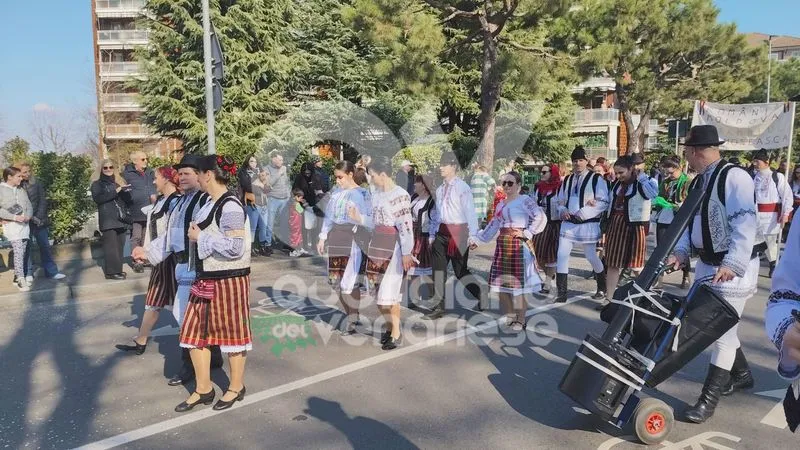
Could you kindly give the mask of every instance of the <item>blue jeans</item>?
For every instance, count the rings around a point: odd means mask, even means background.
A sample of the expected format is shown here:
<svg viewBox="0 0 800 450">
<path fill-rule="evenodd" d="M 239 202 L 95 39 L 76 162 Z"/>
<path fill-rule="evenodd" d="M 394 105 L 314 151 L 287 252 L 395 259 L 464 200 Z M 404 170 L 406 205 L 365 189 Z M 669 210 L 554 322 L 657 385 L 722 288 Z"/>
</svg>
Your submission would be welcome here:
<svg viewBox="0 0 800 450">
<path fill-rule="evenodd" d="M 251 238 L 254 243 L 264 243 L 267 239 L 266 224 L 259 209 L 263 207 L 255 207 L 248 205 L 245 208 L 250 224 Z M 258 239 L 255 239 L 257 235 Z"/>
<path fill-rule="evenodd" d="M 47 277 L 52 277 L 59 273 L 58 268 L 52 257 L 49 240 L 49 229 L 46 227 L 37 227 L 32 225 L 30 228 L 30 238 L 27 242 L 28 248 L 26 253 L 27 259 L 25 266 L 28 269 L 26 275 L 31 274 L 30 268 L 32 264 L 31 253 L 31 247 L 34 239 L 39 249 L 41 265 Z"/>
<path fill-rule="evenodd" d="M 281 199 L 269 198 L 268 205 L 268 215 L 266 223 L 266 239 L 265 241 L 267 245 L 272 245 L 274 236 L 278 240 L 280 227 L 282 220 L 276 225 L 276 219 L 283 219 L 283 213 L 288 203 L 289 199 Z"/>
</svg>

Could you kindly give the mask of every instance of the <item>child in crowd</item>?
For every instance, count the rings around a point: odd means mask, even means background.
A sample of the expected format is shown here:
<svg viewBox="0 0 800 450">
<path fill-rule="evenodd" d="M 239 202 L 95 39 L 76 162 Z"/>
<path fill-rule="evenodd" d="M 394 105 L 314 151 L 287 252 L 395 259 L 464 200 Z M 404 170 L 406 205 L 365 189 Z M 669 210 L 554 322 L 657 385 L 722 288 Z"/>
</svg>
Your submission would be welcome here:
<svg viewBox="0 0 800 450">
<path fill-rule="evenodd" d="M 306 200 L 302 189 L 297 188 L 292 191 L 293 199 L 289 212 L 290 245 L 294 250 L 290 252 L 290 257 L 298 257 L 308 255 L 310 253 L 304 249 L 303 242 L 303 225 L 305 209 L 310 207 Z"/>
</svg>

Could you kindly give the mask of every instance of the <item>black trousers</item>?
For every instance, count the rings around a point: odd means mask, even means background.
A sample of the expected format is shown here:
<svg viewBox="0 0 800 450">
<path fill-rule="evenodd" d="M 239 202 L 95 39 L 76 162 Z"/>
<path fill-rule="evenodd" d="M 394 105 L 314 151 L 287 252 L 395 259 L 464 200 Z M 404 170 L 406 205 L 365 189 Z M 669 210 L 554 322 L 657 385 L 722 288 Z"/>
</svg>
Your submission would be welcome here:
<svg viewBox="0 0 800 450">
<path fill-rule="evenodd" d="M 437 232 L 431 249 L 434 286 L 434 309 L 444 309 L 445 294 L 446 290 L 447 270 L 448 265 L 452 263 L 453 270 L 455 275 L 458 280 L 471 276 L 468 266 L 469 249 L 467 248 L 461 253 L 460 248 L 458 255 L 454 257 L 448 256 L 447 251 L 450 238 Z M 481 290 L 476 280 L 469 280 L 470 282 L 466 284 L 466 288 L 475 299 L 480 301 L 481 297 Z"/>
<path fill-rule="evenodd" d="M 104 273 L 107 275 L 122 274 L 123 254 L 123 250 L 127 235 L 127 228 L 117 228 L 108 230 L 102 231 L 102 243 L 104 255 Z"/>
<path fill-rule="evenodd" d="M 147 221 L 141 222 L 133 222 L 131 230 L 131 248 L 142 246 L 144 242 L 144 234 L 146 230 Z"/>
</svg>

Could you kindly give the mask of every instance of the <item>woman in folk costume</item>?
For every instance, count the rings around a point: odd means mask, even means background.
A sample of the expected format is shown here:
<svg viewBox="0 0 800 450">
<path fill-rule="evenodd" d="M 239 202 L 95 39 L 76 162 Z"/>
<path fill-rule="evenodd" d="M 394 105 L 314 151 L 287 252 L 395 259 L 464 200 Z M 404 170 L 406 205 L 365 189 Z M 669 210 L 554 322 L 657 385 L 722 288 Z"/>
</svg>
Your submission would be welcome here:
<svg viewBox="0 0 800 450">
<path fill-rule="evenodd" d="M 499 233 L 489 277 L 490 291 L 499 293 L 501 309 L 507 317 L 508 325 L 515 331 L 522 331 L 525 327 L 527 305 L 525 296 L 540 291 L 542 283 L 536 268 L 536 259 L 531 246 L 533 237 L 545 229 L 547 222 L 545 213 L 530 196 L 520 194 L 522 179 L 519 173 L 513 171 L 503 175 L 501 184 L 506 194 L 506 199 L 498 205 L 492 220 L 486 227 L 476 235 L 479 242 L 488 243 Z"/>
<path fill-rule="evenodd" d="M 800 218 L 795 214 L 783 254 L 773 274 L 771 292 L 765 314 L 765 324 L 767 335 L 776 347 L 778 351 L 777 372 L 781 378 L 794 383 L 790 388 L 784 401 L 784 407 L 790 428 L 793 432 L 800 422 L 800 403 L 798 399 L 800 376 L 800 320 L 795 315 L 795 311 L 800 310 L 800 279 L 797 275 L 797 268 L 800 264 Z"/>
<path fill-rule="evenodd" d="M 607 239 L 605 254 L 607 273 L 606 278 L 607 282 L 608 296 L 612 297 L 619 281 L 621 270 L 627 268 L 635 272 L 639 271 L 644 267 L 647 244 L 646 226 L 649 222 L 651 211 L 651 199 L 658 195 L 658 185 L 644 173 L 634 168 L 634 160 L 628 155 L 619 158 L 614 165 L 617 180 L 611 188 L 609 207 L 609 221 L 606 233 Z"/>
<path fill-rule="evenodd" d="M 148 337 L 153 327 L 157 321 L 161 310 L 166 309 L 171 310 L 177 289 L 177 282 L 175 276 L 175 268 L 177 261 L 174 254 L 170 254 L 165 260 L 155 265 L 152 270 L 145 301 L 145 310 L 138 334 L 133 340 L 133 345 L 117 344 L 116 348 L 125 351 L 131 351 L 139 355 L 145 353 Z M 144 239 L 144 247 L 148 247 L 157 237 L 165 235 L 170 212 L 180 196 L 178 189 L 178 173 L 174 168 L 167 166 L 156 169 L 154 183 L 159 196 L 155 204 L 147 213 L 147 222 Z"/>
<path fill-rule="evenodd" d="M 413 222 L 414 238 L 414 247 L 411 253 L 415 259 L 413 266 L 408 270 L 409 282 L 408 292 L 409 298 L 408 305 L 409 309 L 417 309 L 414 299 L 421 299 L 420 288 L 422 284 L 417 282 L 423 277 L 432 277 L 432 267 L 429 226 L 431 220 L 438 221 L 438 211 L 435 207 L 431 187 L 433 183 L 429 175 L 416 175 L 414 186 L 414 193 L 411 198 L 411 210 Z"/>
<path fill-rule="evenodd" d="M 534 196 L 537 203 L 545 213 L 547 224 L 543 232 L 536 234 L 533 238 L 537 263 L 544 271 L 551 284 L 555 284 L 558 244 L 561 225 L 561 220 L 558 210 L 558 191 L 561 185 L 561 179 L 558 165 L 552 164 L 541 168 L 541 180 L 535 185 Z M 547 282 L 542 284 L 541 292 L 548 295 L 550 290 Z"/>
<path fill-rule="evenodd" d="M 386 158 L 375 158 L 369 168 L 371 181 L 375 187 L 372 198 L 372 216 L 363 216 L 355 205 L 348 206 L 349 217 L 355 222 L 373 231 L 368 251 L 366 272 L 369 292 L 375 300 L 386 322 L 387 326 L 381 338 L 382 350 L 394 350 L 399 344 L 401 339 L 400 310 L 405 272 L 412 267 L 413 259 L 411 253 L 414 247 L 413 225 L 410 198 L 404 187 L 397 186 L 393 180 L 391 162 Z"/>
<path fill-rule="evenodd" d="M 352 334 L 356 332 L 361 294 L 360 289 L 356 287 L 362 263 L 364 249 L 360 248 L 356 241 L 356 226 L 361 224 L 352 219 L 350 209 L 356 208 L 362 217 L 371 216 L 372 210 L 366 190 L 358 185 L 353 178 L 355 167 L 350 161 L 341 161 L 333 168 L 337 186 L 332 192 L 328 202 L 317 248 L 319 253 L 323 254 L 326 242 L 328 247 L 328 281 L 336 291 L 348 320 L 341 332 L 345 334 Z M 372 222 L 368 218 L 365 223 Z"/>
<path fill-rule="evenodd" d="M 192 254 L 192 262 L 196 270 L 196 279 L 192 286 L 189 302 L 179 337 L 181 347 L 189 349 L 197 380 L 195 391 L 187 399 L 175 408 L 176 412 L 189 411 L 199 403 L 208 404 L 213 402 L 215 394 L 210 376 L 211 356 L 208 346 L 217 345 L 228 355 L 230 367 L 230 383 L 221 399 L 214 406 L 214 410 L 228 409 L 237 401 L 242 401 L 245 395 L 244 374 L 247 351 L 252 349 L 250 322 L 250 276 L 251 236 L 246 213 L 241 201 L 226 188 L 231 179 L 236 176 L 236 165 L 230 157 L 207 155 L 200 163 L 200 186 L 212 199 L 199 210 L 195 221 L 190 224 L 188 236 L 195 250 Z"/>
<path fill-rule="evenodd" d="M 663 242 L 665 232 L 673 220 L 676 213 L 688 194 L 688 188 L 690 184 L 688 176 L 681 169 L 681 159 L 677 156 L 673 155 L 664 157 L 661 162 L 661 166 L 664 177 L 659 188 L 659 196 L 654 199 L 652 203 L 654 212 L 653 220 L 656 224 L 656 246 Z M 683 267 L 683 276 L 681 284 L 681 289 L 687 288 L 689 282 L 690 264 Z"/>
</svg>

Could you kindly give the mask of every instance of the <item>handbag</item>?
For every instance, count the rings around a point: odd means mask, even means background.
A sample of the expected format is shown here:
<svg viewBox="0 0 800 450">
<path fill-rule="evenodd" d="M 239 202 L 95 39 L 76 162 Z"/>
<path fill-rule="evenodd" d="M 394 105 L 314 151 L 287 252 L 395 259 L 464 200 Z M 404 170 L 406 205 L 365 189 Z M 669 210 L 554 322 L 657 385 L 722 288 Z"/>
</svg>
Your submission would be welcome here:
<svg viewBox="0 0 800 450">
<path fill-rule="evenodd" d="M 120 205 L 119 201 L 115 199 L 114 203 L 117 209 L 119 221 L 125 224 L 129 225 L 133 223 L 132 217 L 131 217 L 129 209 L 124 205 Z"/>
</svg>

